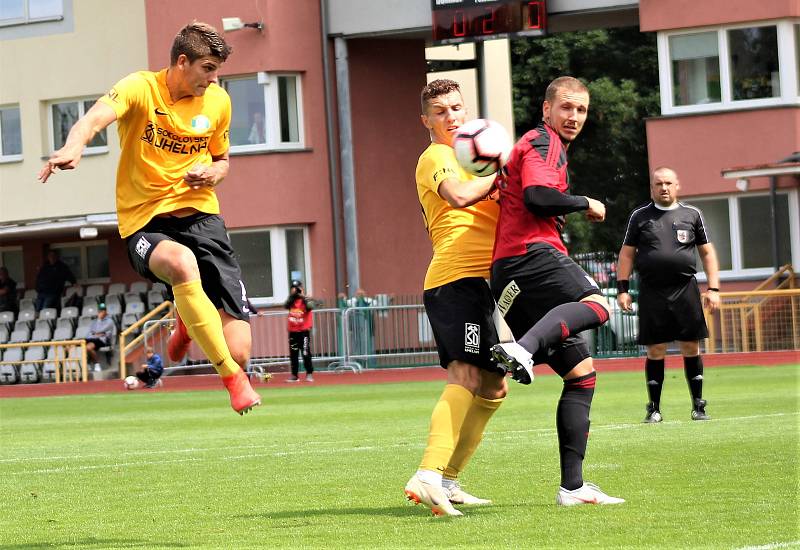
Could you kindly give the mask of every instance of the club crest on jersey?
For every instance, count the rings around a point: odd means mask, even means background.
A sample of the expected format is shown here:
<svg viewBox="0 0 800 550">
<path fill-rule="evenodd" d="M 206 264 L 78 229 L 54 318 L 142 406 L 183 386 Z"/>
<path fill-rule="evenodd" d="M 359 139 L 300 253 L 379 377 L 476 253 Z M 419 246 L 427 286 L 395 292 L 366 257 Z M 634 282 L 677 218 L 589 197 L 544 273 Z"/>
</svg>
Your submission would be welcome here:
<svg viewBox="0 0 800 550">
<path fill-rule="evenodd" d="M 191 120 L 191 126 L 193 130 L 197 133 L 201 133 L 206 131 L 210 128 L 211 124 L 209 118 L 206 116 L 201 114 L 194 116 Z"/>
<path fill-rule="evenodd" d="M 676 231 L 677 241 L 683 244 L 688 243 L 690 240 L 689 232 L 688 230 L 679 229 L 677 230 Z"/>
<path fill-rule="evenodd" d="M 480 349 L 480 326 L 472 323 L 465 323 L 465 351 L 471 353 L 479 353 Z"/>
</svg>

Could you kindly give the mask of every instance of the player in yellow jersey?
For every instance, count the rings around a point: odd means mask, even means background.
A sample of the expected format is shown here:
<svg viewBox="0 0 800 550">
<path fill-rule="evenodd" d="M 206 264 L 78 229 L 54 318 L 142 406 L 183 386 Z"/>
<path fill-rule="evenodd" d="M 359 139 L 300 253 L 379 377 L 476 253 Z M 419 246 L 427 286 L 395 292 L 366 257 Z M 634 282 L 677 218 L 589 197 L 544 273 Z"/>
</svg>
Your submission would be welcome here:
<svg viewBox="0 0 800 550">
<path fill-rule="evenodd" d="M 456 160 L 452 144 L 457 129 L 465 122 L 466 112 L 459 85 L 451 80 L 440 79 L 431 82 L 421 91 L 422 122 L 429 130 L 432 144 L 421 154 L 416 171 L 416 185 L 427 228 L 433 247 L 433 256 L 424 282 L 424 302 L 437 345 L 441 366 L 448 370 L 446 386 L 432 413 L 428 442 L 419 468 L 406 485 L 405 492 L 408 499 L 429 506 L 435 515 L 463 515 L 452 504 L 487 504 L 491 501 L 468 494 L 459 485 L 458 478 L 479 445 L 486 425 L 507 394 L 504 368 L 499 368 L 491 358 L 490 348 L 499 341 L 493 318 L 495 305 L 487 282 L 499 209 L 497 203 L 488 196 L 494 185 L 494 177 L 477 179 L 463 171 Z"/>
<path fill-rule="evenodd" d="M 239 267 L 230 244 L 214 188 L 227 176 L 231 104 L 228 95 L 217 83 L 219 69 L 232 50 L 214 27 L 195 21 L 179 31 L 172 45 L 169 67 L 158 72 L 140 71 L 122 79 L 71 128 L 64 147 L 53 153 L 38 175 L 43 183 L 57 170 L 76 169 L 85 147 L 98 132 L 117 120 L 122 153 L 117 172 L 116 199 L 121 238 L 126 240 L 129 258 L 135 270 L 142 276 L 171 285 L 177 309 L 188 332 L 212 362 L 230 394 L 231 406 L 241 415 L 262 402 L 241 367 L 250 359 L 251 337 L 247 299 Z"/>
</svg>

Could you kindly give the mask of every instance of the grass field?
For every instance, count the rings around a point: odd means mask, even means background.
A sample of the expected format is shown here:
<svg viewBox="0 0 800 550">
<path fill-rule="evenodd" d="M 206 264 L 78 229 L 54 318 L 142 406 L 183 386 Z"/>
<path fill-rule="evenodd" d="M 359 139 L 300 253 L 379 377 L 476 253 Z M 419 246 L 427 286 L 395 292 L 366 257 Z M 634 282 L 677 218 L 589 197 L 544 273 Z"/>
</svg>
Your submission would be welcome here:
<svg viewBox="0 0 800 550">
<path fill-rule="evenodd" d="M 442 388 L 439 382 L 346 386 L 307 386 L 264 392 L 267 405 L 242 418 L 228 409 L 225 392 L 126 392 L 80 396 L 0 400 L 0 549 L 59 548 L 635 548 L 800 548 L 799 508 L 798 381 L 800 366 L 712 368 L 705 371 L 710 422 L 690 422 L 688 392 L 681 370 L 668 370 L 662 405 L 664 424 L 643 425 L 645 390 L 641 373 L 600 373 L 584 477 L 628 502 L 620 506 L 560 508 L 553 504 L 559 477 L 554 415 L 561 384 L 555 376 L 539 376 L 531 388 L 513 384 L 509 398 L 492 421 L 483 444 L 462 480 L 470 492 L 494 499 L 493 506 L 465 508 L 462 518 L 435 518 L 404 500 L 402 489 L 421 457 L 431 410 Z"/>
</svg>

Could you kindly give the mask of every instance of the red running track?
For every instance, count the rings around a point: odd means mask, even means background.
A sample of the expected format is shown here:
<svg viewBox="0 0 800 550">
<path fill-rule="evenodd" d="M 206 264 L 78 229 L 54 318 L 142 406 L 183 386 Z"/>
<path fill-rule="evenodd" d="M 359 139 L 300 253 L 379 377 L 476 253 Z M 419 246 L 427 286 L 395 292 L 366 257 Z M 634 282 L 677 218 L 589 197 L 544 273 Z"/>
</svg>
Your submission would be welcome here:
<svg viewBox="0 0 800 550">
<path fill-rule="evenodd" d="M 445 371 L 438 366 L 406 369 L 379 369 L 367 370 L 359 374 L 351 373 L 315 372 L 315 385 L 395 383 L 417 381 L 445 380 Z M 119 379 L 100 381 L 35 384 L 21 384 L 0 386 L 0 398 L 39 397 L 126 391 Z M 793 364 L 800 364 L 800 350 L 789 351 L 702 355 L 705 367 L 753 365 L 773 366 Z M 216 375 L 178 375 L 167 377 L 163 386 L 152 391 L 222 390 L 223 386 Z M 595 361 L 595 367 L 599 373 L 613 371 L 635 371 L 643 369 L 643 357 L 615 359 L 600 359 Z M 289 373 L 278 373 L 267 383 L 259 383 L 255 385 L 259 391 L 313 385 L 301 381 L 295 384 L 285 383 Z M 669 355 L 666 361 L 666 368 L 682 368 L 681 355 Z M 548 369 L 537 369 L 536 376 L 554 374 Z"/>
</svg>

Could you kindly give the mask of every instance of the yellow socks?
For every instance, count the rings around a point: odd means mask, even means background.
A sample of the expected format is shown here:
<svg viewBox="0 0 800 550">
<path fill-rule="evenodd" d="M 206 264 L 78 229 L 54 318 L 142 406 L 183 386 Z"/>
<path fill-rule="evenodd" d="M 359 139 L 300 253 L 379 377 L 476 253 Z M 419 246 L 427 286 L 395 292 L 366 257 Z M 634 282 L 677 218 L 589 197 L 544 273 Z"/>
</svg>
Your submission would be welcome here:
<svg viewBox="0 0 800 550">
<path fill-rule="evenodd" d="M 473 401 L 473 394 L 462 386 L 455 384 L 447 384 L 432 413 L 428 442 L 419 469 L 432 471 L 441 475 L 450 460 L 457 442 L 468 411 Z"/>
<path fill-rule="evenodd" d="M 224 377 L 234 374 L 241 369 L 239 365 L 233 360 L 224 337 L 222 323 L 217 309 L 205 293 L 199 279 L 172 286 L 176 306 L 189 334 L 199 345 L 219 374 Z"/>
<path fill-rule="evenodd" d="M 443 477 L 447 479 L 455 480 L 460 472 L 464 470 L 476 450 L 482 439 L 485 428 L 489 420 L 502 403 L 504 399 L 489 400 L 479 396 L 475 396 L 463 422 L 456 447 L 451 456 Z"/>
</svg>

